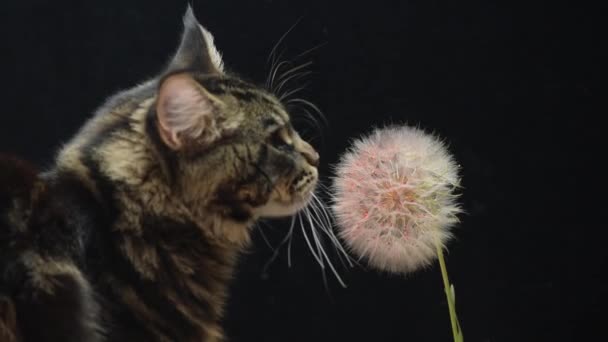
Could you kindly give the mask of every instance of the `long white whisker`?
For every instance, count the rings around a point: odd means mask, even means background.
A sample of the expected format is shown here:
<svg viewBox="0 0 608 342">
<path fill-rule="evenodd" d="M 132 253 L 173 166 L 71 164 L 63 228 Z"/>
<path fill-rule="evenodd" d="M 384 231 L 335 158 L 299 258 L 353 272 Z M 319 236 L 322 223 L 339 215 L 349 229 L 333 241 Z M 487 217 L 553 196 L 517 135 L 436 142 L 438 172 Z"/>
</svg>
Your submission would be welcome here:
<svg viewBox="0 0 608 342">
<path fill-rule="evenodd" d="M 304 84 L 304 85 L 293 90 L 292 90 L 280 95 L 279 98 L 282 101 L 292 95 L 304 89 L 308 86 L 308 82 Z"/>
<path fill-rule="evenodd" d="M 326 231 L 331 228 L 331 223 L 328 222 L 323 216 L 319 214 L 319 210 L 317 207 L 317 203 L 316 203 L 313 198 L 313 202 L 310 202 L 310 207 L 312 210 L 311 214 L 315 213 L 314 214 L 313 218 L 314 218 L 316 223 L 325 231 Z"/>
<path fill-rule="evenodd" d="M 280 81 L 280 82 L 274 91 L 276 93 L 280 93 L 283 88 L 289 81 L 300 78 L 304 77 L 312 73 L 311 71 L 303 71 L 305 72 L 294 73 L 294 74 L 287 77 Z"/>
<path fill-rule="evenodd" d="M 311 253 L 317 261 L 321 268 L 324 268 L 323 262 L 321 261 L 321 257 L 316 254 L 314 250 L 306 232 L 305 228 L 301 215 L 298 215 L 299 220 L 300 224 L 305 240 L 308 245 L 309 249 Z"/>
<path fill-rule="evenodd" d="M 309 107 L 310 108 L 315 112 L 316 112 L 326 125 L 328 124 L 326 117 L 318 107 L 309 101 L 299 98 L 293 98 L 295 99 L 291 99 L 286 102 L 287 104 L 294 103 L 299 103 Z"/>
<path fill-rule="evenodd" d="M 284 72 L 279 79 L 281 79 L 299 70 L 307 67 L 311 65 L 313 63 L 311 62 L 307 62 L 302 64 L 301 64 L 290 69 Z"/>
<path fill-rule="evenodd" d="M 332 234 L 327 230 L 331 228 L 329 228 L 324 226 L 323 219 L 320 218 L 320 216 L 315 207 L 316 202 L 311 202 L 310 207 L 312 210 L 310 213 L 312 220 L 316 223 L 323 233 L 329 237 L 335 248 L 336 244 L 336 241 L 334 241 Z M 344 262 L 340 253 L 336 253 L 340 261 L 345 268 L 347 266 Z M 339 242 L 338 245 L 339 247 Z M 351 266 L 352 268 L 352 263 Z"/>
<path fill-rule="evenodd" d="M 324 254 L 324 250 L 321 242 L 319 238 L 315 233 L 315 229 L 312 223 L 311 218 L 309 207 L 305 207 L 307 208 L 304 208 L 304 212 L 306 215 L 308 219 L 315 244 L 317 248 L 317 253 L 319 253 L 319 255 Z M 324 268 L 321 268 L 322 281 L 327 292 L 329 290 L 326 273 Z M 323 261 L 323 258 L 321 258 L 321 261 Z"/>
<path fill-rule="evenodd" d="M 290 269 L 292 264 L 291 259 L 291 248 L 292 244 L 293 230 L 295 226 L 296 218 L 295 216 L 292 216 L 291 226 L 290 227 L 289 240 L 287 249 L 288 259 L 288 266 Z M 298 212 L 297 216 L 301 215 Z"/>
<path fill-rule="evenodd" d="M 314 208 L 316 208 L 322 213 L 328 228 L 331 228 L 332 225 L 332 221 L 325 207 L 325 203 L 314 193 L 312 193 L 312 197 L 313 201 L 318 205 Z"/>
<path fill-rule="evenodd" d="M 262 238 L 265 242 L 266 244 L 273 252 L 276 251 L 276 250 L 269 241 L 266 236 L 260 224 L 258 223 L 257 222 L 258 231 L 259 231 Z"/>
<path fill-rule="evenodd" d="M 301 20 L 304 17 L 301 17 L 296 20 L 296 21 L 280 38 L 277 42 L 273 47 L 269 55 L 267 62 L 268 63 L 272 57 L 273 57 L 276 52 L 276 50 L 281 43 L 286 37 L 297 25 Z"/>
<path fill-rule="evenodd" d="M 315 215 L 317 224 L 321 227 L 327 236 L 333 240 L 335 237 L 332 231 L 332 226 L 331 222 L 328 221 L 320 211 L 321 211 L 318 207 L 317 209 L 318 204 L 316 202 L 315 205 L 311 205 L 311 207 Z"/>
<path fill-rule="evenodd" d="M 322 132 L 323 129 L 321 125 L 318 120 L 314 117 L 309 110 L 303 107 L 299 107 L 299 111 L 300 110 L 306 114 L 304 117 L 305 121 L 304 119 L 305 122 L 310 122 L 319 133 Z"/>
<path fill-rule="evenodd" d="M 317 236 L 313 221 L 312 222 L 310 212 L 308 207 L 305 207 L 303 211 L 306 216 L 310 228 L 314 243 L 317 248 L 317 252 L 320 257 L 323 253 L 322 254 L 323 249 L 322 244 L 318 236 Z M 325 264 L 323 258 L 321 258 L 321 263 L 322 261 L 323 265 Z"/>
<path fill-rule="evenodd" d="M 317 225 L 325 232 L 331 227 L 331 224 L 326 221 L 323 217 L 319 215 L 318 208 L 316 207 L 317 203 L 315 202 L 313 197 L 313 201 L 309 204 L 310 209 L 312 209 L 311 215 Z"/>
<path fill-rule="evenodd" d="M 279 255 L 281 247 L 289 240 L 290 242 L 292 236 L 295 224 L 295 216 L 292 216 L 291 224 L 287 234 L 286 235 L 282 240 L 276 249 L 275 248 L 273 254 L 271 257 L 266 263 L 263 268 L 265 274 L 267 269 L 277 257 Z M 290 268 L 290 264 L 289 262 L 289 266 Z"/>
<path fill-rule="evenodd" d="M 281 57 L 283 56 L 284 52 L 283 50 L 276 58 L 276 61 L 273 57 L 273 59 L 266 81 L 266 89 L 272 89 L 272 88 L 274 81 L 274 76 L 272 75 L 276 75 L 278 65 L 281 61 Z"/>
<path fill-rule="evenodd" d="M 273 48 L 267 59 L 267 64 L 270 63 L 269 73 L 266 82 L 266 89 L 273 89 L 274 77 L 270 77 L 274 74 L 276 74 L 276 70 L 277 64 L 281 59 L 285 51 L 284 49 L 277 57 L 277 50 L 281 42 L 296 25 L 297 21 L 279 40 L 273 47 Z M 326 41 L 305 51 L 294 57 L 294 60 L 302 57 L 318 49 L 326 44 Z M 289 73 L 286 73 L 281 76 L 285 76 Z"/>
<path fill-rule="evenodd" d="M 327 263 L 336 278 L 341 285 L 345 288 L 347 287 L 339 275 L 337 271 L 331 262 L 330 258 L 328 256 L 322 246 L 319 246 L 323 256 L 324 256 L 327 261 Z M 310 218 L 310 213 L 306 211 L 305 214 L 307 214 L 309 221 L 312 234 L 318 244 L 320 244 L 320 242 L 316 233 L 313 223 L 311 216 Z"/>
<path fill-rule="evenodd" d="M 319 224 L 323 231 L 330 239 L 335 248 L 341 252 L 337 254 L 342 262 L 342 257 L 339 255 L 341 254 L 345 257 L 350 267 L 353 267 L 352 259 L 348 253 L 345 250 L 340 242 L 334 234 L 332 228 L 331 230 L 332 225 L 330 219 L 324 211 L 325 210 L 321 201 L 313 194 L 313 199 L 317 205 L 311 205 L 311 207 L 316 214 L 318 218 L 318 220 L 322 220 L 319 211 L 323 212 L 324 214 L 327 226 L 322 225 L 324 224 Z"/>
<path fill-rule="evenodd" d="M 271 74 L 271 78 L 269 88 L 271 91 L 271 92 L 275 93 L 274 89 L 274 82 L 277 74 L 283 65 L 287 65 L 291 63 L 292 62 L 286 61 L 282 61 L 280 62 L 279 62 L 274 70 Z"/>
<path fill-rule="evenodd" d="M 318 182 L 318 186 L 325 192 L 323 193 L 329 194 L 331 193 L 331 189 L 326 185 L 321 182 Z"/>
<path fill-rule="evenodd" d="M 335 236 L 327 231 L 327 229 L 323 228 L 322 229 L 323 233 L 329 237 L 329 239 L 334 247 L 338 252 L 336 254 L 342 265 L 342 266 L 347 267 L 346 263 L 344 263 L 344 259 L 346 259 L 346 261 L 350 267 L 353 267 L 353 263 L 351 262 L 351 258 L 341 246 L 339 241 L 337 241 Z"/>
<path fill-rule="evenodd" d="M 294 58 L 299 58 L 304 56 L 318 49 L 327 44 L 327 42 L 323 42 L 301 53 Z"/>
</svg>

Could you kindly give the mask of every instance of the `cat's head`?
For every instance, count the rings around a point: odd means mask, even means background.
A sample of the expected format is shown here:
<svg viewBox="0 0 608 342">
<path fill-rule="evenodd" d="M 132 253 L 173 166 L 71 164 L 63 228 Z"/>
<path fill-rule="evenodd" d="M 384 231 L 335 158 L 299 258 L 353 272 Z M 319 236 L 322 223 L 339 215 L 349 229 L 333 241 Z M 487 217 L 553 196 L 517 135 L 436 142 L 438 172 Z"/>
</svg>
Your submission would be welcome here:
<svg viewBox="0 0 608 342">
<path fill-rule="evenodd" d="M 150 122 L 167 155 L 175 165 L 175 186 L 189 207 L 195 208 L 204 202 L 213 209 L 237 220 L 246 220 L 258 217 L 274 217 L 291 215 L 306 205 L 310 199 L 318 178 L 317 167 L 320 157 L 313 147 L 301 138 L 291 125 L 289 113 L 277 97 L 261 87 L 248 83 L 224 71 L 221 55 L 215 47 L 212 35 L 200 25 L 189 8 L 184 19 L 185 27 L 181 43 L 166 72 L 160 80 Z"/>
</svg>

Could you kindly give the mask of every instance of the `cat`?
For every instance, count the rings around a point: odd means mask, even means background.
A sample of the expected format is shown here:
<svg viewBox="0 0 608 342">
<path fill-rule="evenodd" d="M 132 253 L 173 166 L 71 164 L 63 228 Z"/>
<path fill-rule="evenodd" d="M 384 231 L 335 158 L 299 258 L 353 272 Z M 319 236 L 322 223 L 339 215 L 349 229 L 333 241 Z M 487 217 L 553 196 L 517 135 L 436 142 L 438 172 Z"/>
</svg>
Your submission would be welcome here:
<svg viewBox="0 0 608 342">
<path fill-rule="evenodd" d="M 177 51 L 161 74 L 142 84 L 111 97 L 65 146 L 61 148 L 52 167 L 44 172 L 37 172 L 31 165 L 14 158 L 0 157 L 0 325 L 0 341 L 224 341 L 221 322 L 229 284 L 239 255 L 249 244 L 253 225 L 258 218 L 290 216 L 308 205 L 318 180 L 319 153 L 294 130 L 285 106 L 269 91 L 244 81 L 226 71 L 211 34 L 200 24 L 189 7 L 184 17 L 184 31 Z"/>
</svg>

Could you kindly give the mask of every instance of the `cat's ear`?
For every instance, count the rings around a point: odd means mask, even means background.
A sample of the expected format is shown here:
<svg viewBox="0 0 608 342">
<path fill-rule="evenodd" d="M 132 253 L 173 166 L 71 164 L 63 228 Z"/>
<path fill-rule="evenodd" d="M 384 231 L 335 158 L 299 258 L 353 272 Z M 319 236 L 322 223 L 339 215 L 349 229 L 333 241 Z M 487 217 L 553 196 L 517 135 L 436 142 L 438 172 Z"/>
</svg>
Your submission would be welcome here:
<svg viewBox="0 0 608 342">
<path fill-rule="evenodd" d="M 220 132 L 217 126 L 216 121 L 223 105 L 221 101 L 209 93 L 187 73 L 180 73 L 168 77 L 163 80 L 159 88 L 156 106 L 156 111 L 159 134 L 161 138 L 168 147 L 174 150 L 179 150 L 193 143 L 202 146 L 209 144 L 220 136 Z"/>
<path fill-rule="evenodd" d="M 221 55 L 214 44 L 214 39 L 210 32 L 200 25 L 194 14 L 192 7 L 189 6 L 183 18 L 184 26 L 184 30 L 179 48 L 170 63 L 168 72 L 179 70 L 193 70 L 209 74 L 221 74 L 224 70 L 223 63 Z"/>
</svg>

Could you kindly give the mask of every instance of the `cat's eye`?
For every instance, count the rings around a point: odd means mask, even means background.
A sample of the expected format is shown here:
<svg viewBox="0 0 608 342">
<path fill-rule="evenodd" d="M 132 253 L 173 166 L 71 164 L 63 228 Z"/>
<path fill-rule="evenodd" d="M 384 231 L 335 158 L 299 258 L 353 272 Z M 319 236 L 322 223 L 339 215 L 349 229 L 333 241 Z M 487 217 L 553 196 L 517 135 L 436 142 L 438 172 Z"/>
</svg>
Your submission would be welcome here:
<svg viewBox="0 0 608 342">
<path fill-rule="evenodd" d="M 286 149 L 290 150 L 294 148 L 293 147 L 290 142 L 286 139 L 287 135 L 286 129 L 282 128 L 275 131 L 270 135 L 269 139 L 269 143 L 273 146 L 277 148 Z"/>
</svg>

